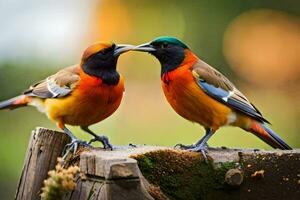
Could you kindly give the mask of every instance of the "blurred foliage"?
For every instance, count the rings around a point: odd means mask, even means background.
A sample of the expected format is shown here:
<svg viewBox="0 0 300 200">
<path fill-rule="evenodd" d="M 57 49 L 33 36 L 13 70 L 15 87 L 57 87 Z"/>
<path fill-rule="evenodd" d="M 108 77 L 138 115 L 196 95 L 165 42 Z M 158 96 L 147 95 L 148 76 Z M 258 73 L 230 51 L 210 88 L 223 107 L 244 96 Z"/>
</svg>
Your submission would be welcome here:
<svg viewBox="0 0 300 200">
<path fill-rule="evenodd" d="M 83 37 L 67 48 L 72 52 L 67 55 L 75 55 L 61 60 L 53 60 L 44 56 L 39 56 L 39 52 L 33 51 L 30 57 L 21 59 L 17 57 L 2 59 L 0 63 L 0 101 L 17 95 L 33 83 L 42 79 L 61 68 L 79 62 L 81 53 L 85 47 L 98 40 L 112 40 L 118 43 L 125 43 L 138 44 L 146 42 L 160 35 L 168 35 L 175 36 L 185 41 L 198 56 L 228 76 L 252 101 L 273 124 L 272 128 L 294 147 L 300 147 L 299 132 L 300 126 L 297 120 L 300 116 L 299 102 L 300 98 L 300 76 L 294 78 L 292 82 L 285 81 L 278 87 L 270 87 L 262 83 L 264 79 L 260 76 L 261 84 L 251 81 L 256 78 L 255 74 L 248 77 L 239 72 L 239 66 L 234 66 L 230 59 L 241 52 L 235 50 L 230 58 L 226 53 L 224 33 L 231 36 L 229 26 L 244 13 L 256 9 L 268 9 L 280 11 L 289 15 L 291 20 L 295 20 L 295 31 L 299 30 L 300 2 L 289 0 L 235 0 L 221 1 L 213 0 L 191 1 L 167 0 L 163 1 L 137 0 L 106 0 L 102 1 L 87 1 L 90 9 L 88 25 L 89 29 L 85 30 L 81 24 L 77 24 L 78 30 L 70 30 L 68 34 L 77 31 L 83 31 Z M 130 52 L 120 58 L 118 66 L 120 72 L 126 77 L 126 94 L 118 111 L 106 120 L 92 127 L 97 133 L 109 135 L 112 143 L 125 145 L 129 143 L 164 145 L 170 146 L 179 143 L 191 144 L 202 136 L 203 130 L 200 126 L 189 122 L 177 115 L 167 103 L 160 88 L 159 71 L 159 63 L 152 57 L 146 54 L 134 52 Z M 50 128 L 55 128 L 55 124 L 33 108 L 23 108 L 12 111 L 0 111 L 1 136 L 0 145 L 0 159 L 2 163 L 0 167 L 0 196 L 4 199 L 12 199 L 21 170 L 31 130 L 38 126 Z M 251 148 L 263 148 L 270 149 L 270 147 L 252 135 L 240 129 L 227 127 L 220 130 L 208 143 L 212 146 L 221 146 Z M 89 139 L 89 136 L 75 127 L 70 128 L 77 136 L 83 139 Z M 282 68 L 279 74 L 288 70 L 282 62 Z M 299 70 L 300 61 L 296 59 L 295 64 Z M 235 42 L 237 38 L 227 37 L 231 42 Z M 274 23 L 271 17 L 266 23 Z M 249 46 L 249 52 L 257 51 Z M 281 51 L 289 52 L 288 46 Z M 272 76 L 272 67 L 267 75 Z M 50 16 L 45 23 L 51 23 Z M 47 35 L 47 39 L 51 40 L 51 34 Z M 16 44 L 16 51 L 20 52 L 23 49 L 18 49 Z M 37 6 L 32 0 L 31 6 Z M 58 59 L 64 56 L 56 54 Z M 36 38 L 37 43 L 41 38 Z M 59 11 L 53 10 L 54 14 Z M 61 47 L 65 47 L 62 42 Z"/>
</svg>

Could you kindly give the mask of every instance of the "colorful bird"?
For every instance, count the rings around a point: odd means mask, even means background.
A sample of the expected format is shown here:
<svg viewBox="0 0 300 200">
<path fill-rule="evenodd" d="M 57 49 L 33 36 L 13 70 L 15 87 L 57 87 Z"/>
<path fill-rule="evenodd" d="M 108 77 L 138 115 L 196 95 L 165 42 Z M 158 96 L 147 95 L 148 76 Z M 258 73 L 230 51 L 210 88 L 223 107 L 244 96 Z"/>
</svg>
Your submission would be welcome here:
<svg viewBox="0 0 300 200">
<path fill-rule="evenodd" d="M 284 142 L 279 136 L 266 125 L 267 121 L 253 104 L 221 73 L 200 59 L 192 52 L 188 46 L 179 40 L 173 37 L 159 37 L 148 43 L 137 46 L 134 50 L 139 51 L 148 52 L 157 58 L 161 65 L 161 83 L 166 98 L 175 111 L 184 118 L 190 121 L 198 123 L 204 127 L 206 131 L 205 136 L 196 143 L 192 145 L 179 145 L 181 148 L 201 152 L 205 155 L 208 140 L 220 127 L 228 125 L 239 127 L 254 134 L 274 148 L 285 149 L 292 149 L 289 145 Z"/>
<path fill-rule="evenodd" d="M 0 109 L 14 109 L 20 107 L 29 105 L 34 106 L 40 111 L 46 114 L 52 120 L 56 122 L 57 126 L 63 130 L 71 139 L 71 143 L 67 145 L 68 150 L 75 152 L 79 144 L 86 146 L 95 141 L 99 141 L 103 144 L 104 148 L 113 148 L 106 136 L 101 136 L 97 135 L 88 128 L 91 125 L 101 121 L 108 117 L 116 111 L 120 104 L 124 90 L 124 78 L 117 72 L 116 67 L 119 55 L 130 50 L 134 47 L 130 45 L 116 45 L 110 42 L 99 42 L 88 47 L 84 52 L 80 64 L 68 67 L 63 69 L 41 81 L 34 84 L 21 95 L 5 101 L 0 102 Z M 70 125 L 79 126 L 85 131 L 95 137 L 88 143 L 76 138 L 69 129 L 65 125 Z"/>
</svg>

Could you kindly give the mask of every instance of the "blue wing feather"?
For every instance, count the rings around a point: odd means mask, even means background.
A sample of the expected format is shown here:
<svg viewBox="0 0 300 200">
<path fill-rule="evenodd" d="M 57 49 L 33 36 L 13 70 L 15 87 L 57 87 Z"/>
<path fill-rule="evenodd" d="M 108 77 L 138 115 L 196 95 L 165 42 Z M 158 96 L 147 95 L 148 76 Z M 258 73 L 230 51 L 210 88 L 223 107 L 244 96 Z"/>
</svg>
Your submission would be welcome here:
<svg viewBox="0 0 300 200">
<path fill-rule="evenodd" d="M 207 82 L 203 80 L 200 80 L 198 81 L 202 89 L 207 92 L 216 97 L 220 98 L 224 98 L 228 96 L 229 94 L 229 92 L 222 89 L 223 88 L 216 87 L 212 85 L 207 83 Z"/>
<path fill-rule="evenodd" d="M 201 79 L 202 80 L 198 80 L 198 85 L 209 95 L 220 102 L 225 104 L 232 108 L 237 110 L 254 118 L 262 122 L 268 122 L 268 121 L 264 119 L 262 115 L 253 107 L 252 107 L 245 103 L 234 98 L 230 97 L 230 95 L 229 91 L 227 91 L 219 87 L 215 87 L 215 86 L 208 83 L 205 80 Z"/>
</svg>

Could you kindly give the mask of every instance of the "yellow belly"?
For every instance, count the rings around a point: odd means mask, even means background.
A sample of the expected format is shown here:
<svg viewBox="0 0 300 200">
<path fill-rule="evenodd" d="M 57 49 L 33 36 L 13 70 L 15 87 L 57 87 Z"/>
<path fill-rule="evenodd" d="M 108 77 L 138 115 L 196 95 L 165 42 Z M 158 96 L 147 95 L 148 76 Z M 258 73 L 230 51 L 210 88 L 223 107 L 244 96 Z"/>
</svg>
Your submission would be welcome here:
<svg viewBox="0 0 300 200">
<path fill-rule="evenodd" d="M 76 90 L 70 95 L 66 97 L 62 98 L 47 99 L 44 101 L 45 111 L 49 118 L 57 122 L 65 124 L 83 126 L 88 126 L 95 123 L 99 122 L 108 117 L 118 109 L 123 95 L 124 87 L 122 83 L 117 86 L 102 86 L 98 88 L 93 88 L 82 90 Z"/>
<path fill-rule="evenodd" d="M 162 81 L 162 87 L 165 95 L 168 101 L 173 108 L 178 114 L 187 119 L 193 122 L 196 122 L 202 125 L 206 128 L 212 128 L 216 130 L 220 127 L 228 124 L 228 117 L 233 112 L 230 108 L 220 103 L 209 96 L 197 85 L 192 76 L 189 72 L 176 72 L 176 70 L 168 84 L 167 84 Z"/>
</svg>

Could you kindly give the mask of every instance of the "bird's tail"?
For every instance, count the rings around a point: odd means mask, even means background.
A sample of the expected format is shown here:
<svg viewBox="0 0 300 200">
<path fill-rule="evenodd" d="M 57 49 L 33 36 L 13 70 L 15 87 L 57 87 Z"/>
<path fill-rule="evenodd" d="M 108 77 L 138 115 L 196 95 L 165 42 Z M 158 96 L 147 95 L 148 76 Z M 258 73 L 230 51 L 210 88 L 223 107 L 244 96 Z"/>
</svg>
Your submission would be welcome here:
<svg viewBox="0 0 300 200">
<path fill-rule="evenodd" d="M 30 97 L 29 97 L 25 95 L 21 95 L 16 97 L 0 102 L 0 110 L 5 109 L 14 109 L 19 107 L 26 106 L 30 101 Z"/>
<path fill-rule="evenodd" d="M 267 125 L 263 123 L 252 120 L 252 121 L 250 125 L 250 128 L 247 130 L 253 133 L 258 137 L 274 148 L 278 148 L 284 150 L 292 150 L 292 148 L 281 139 L 271 128 L 267 127 Z"/>
</svg>

